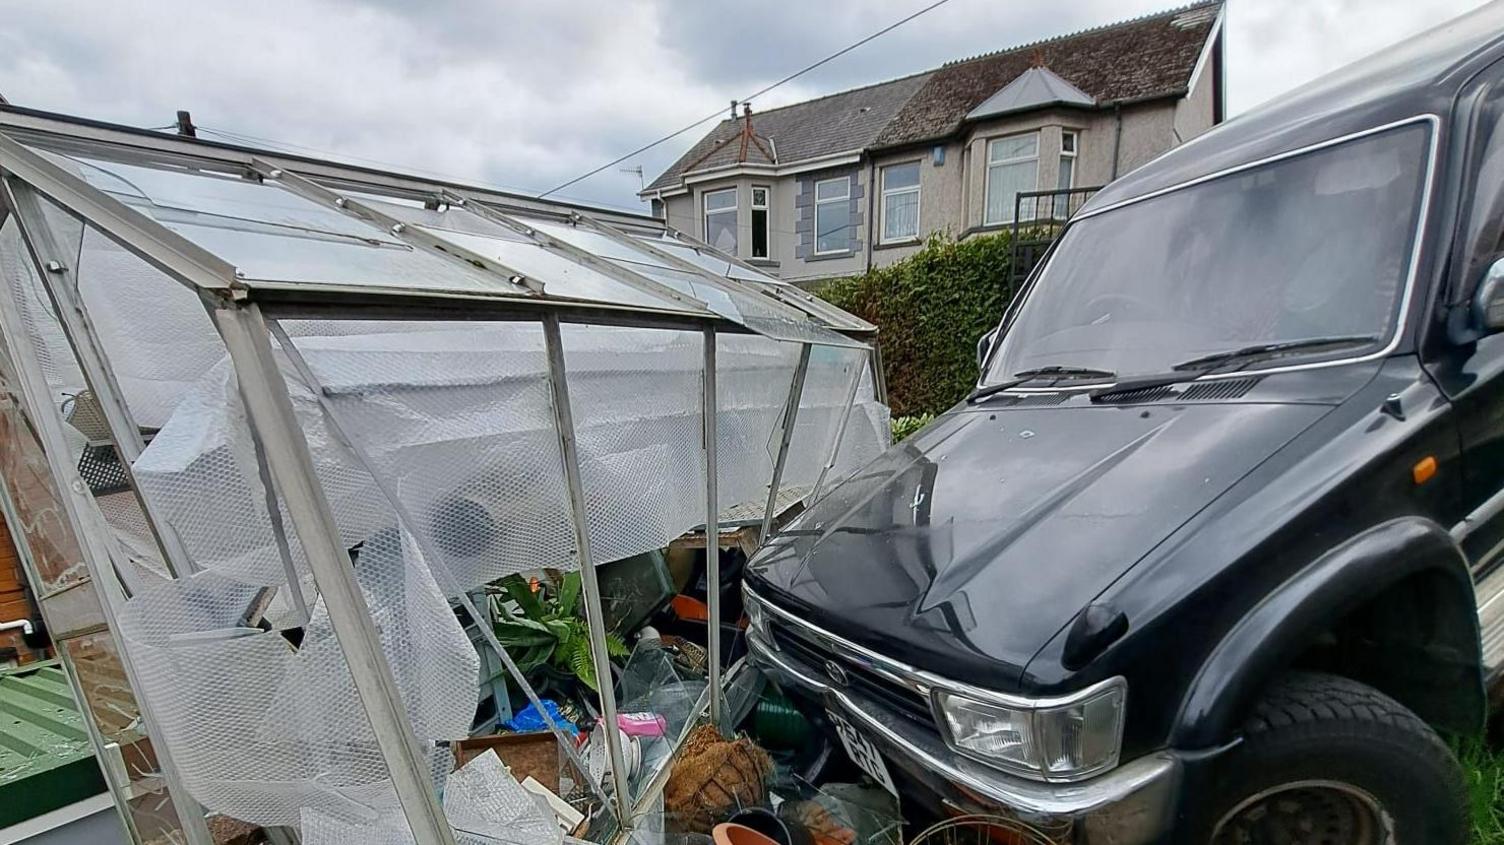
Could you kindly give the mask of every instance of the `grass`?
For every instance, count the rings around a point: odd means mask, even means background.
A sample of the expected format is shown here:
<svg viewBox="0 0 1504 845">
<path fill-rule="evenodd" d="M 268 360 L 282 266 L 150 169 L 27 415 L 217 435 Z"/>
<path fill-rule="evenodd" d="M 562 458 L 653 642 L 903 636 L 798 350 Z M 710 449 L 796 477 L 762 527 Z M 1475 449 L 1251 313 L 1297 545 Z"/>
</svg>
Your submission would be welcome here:
<svg viewBox="0 0 1504 845">
<path fill-rule="evenodd" d="M 1461 744 L 1458 751 L 1468 782 L 1474 845 L 1504 845 L 1504 748 L 1493 747 L 1481 740 L 1470 740 Z"/>
</svg>

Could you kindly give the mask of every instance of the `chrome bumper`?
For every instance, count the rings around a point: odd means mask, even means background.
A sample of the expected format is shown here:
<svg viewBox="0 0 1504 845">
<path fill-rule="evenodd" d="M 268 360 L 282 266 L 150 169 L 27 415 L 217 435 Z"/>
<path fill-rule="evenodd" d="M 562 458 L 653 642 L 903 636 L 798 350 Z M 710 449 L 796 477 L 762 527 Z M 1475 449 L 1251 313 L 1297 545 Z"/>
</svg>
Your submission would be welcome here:
<svg viewBox="0 0 1504 845">
<path fill-rule="evenodd" d="M 1044 783 L 1011 776 L 954 753 L 937 734 L 887 711 L 871 700 L 831 684 L 817 670 L 776 649 L 752 631 L 747 632 L 751 661 L 785 689 L 820 698 L 852 720 L 890 763 L 952 805 L 967 811 L 1005 810 L 1023 820 L 1056 823 L 1069 820 L 1089 844 L 1140 845 L 1161 840 L 1172 823 L 1181 769 L 1180 761 L 1167 751 L 1142 757 L 1089 780 L 1071 783 Z"/>
</svg>

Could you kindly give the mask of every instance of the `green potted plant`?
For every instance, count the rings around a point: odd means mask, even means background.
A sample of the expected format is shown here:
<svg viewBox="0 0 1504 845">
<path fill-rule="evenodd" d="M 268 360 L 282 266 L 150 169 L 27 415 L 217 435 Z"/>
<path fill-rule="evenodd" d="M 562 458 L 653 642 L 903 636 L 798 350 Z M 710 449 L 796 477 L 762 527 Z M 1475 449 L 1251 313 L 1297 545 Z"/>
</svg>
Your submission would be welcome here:
<svg viewBox="0 0 1504 845">
<path fill-rule="evenodd" d="M 579 683 L 593 691 L 598 689 L 598 679 L 591 653 L 588 625 L 579 612 L 581 585 L 579 572 L 570 572 L 535 591 L 531 583 L 519 574 L 500 579 L 492 595 L 494 628 L 500 643 L 535 687 L 553 688 L 571 696 Z M 629 655 L 628 645 L 617 632 L 607 632 L 607 651 L 610 658 L 623 659 Z"/>
</svg>

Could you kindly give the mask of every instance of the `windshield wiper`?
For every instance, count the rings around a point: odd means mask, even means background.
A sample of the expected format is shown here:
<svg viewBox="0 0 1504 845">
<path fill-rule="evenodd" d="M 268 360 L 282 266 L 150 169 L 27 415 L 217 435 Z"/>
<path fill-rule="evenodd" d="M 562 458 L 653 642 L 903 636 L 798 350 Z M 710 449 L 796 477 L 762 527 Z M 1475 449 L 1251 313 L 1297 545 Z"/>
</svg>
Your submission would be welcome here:
<svg viewBox="0 0 1504 845">
<path fill-rule="evenodd" d="M 1044 379 L 1058 380 L 1071 379 L 1100 379 L 1115 378 L 1116 372 L 1094 368 L 1067 366 L 1047 366 L 1015 372 L 1009 380 L 978 388 L 967 397 L 967 402 L 972 403 L 1029 382 Z"/>
<path fill-rule="evenodd" d="M 1167 386 L 1194 379 L 1206 373 L 1201 371 L 1191 372 L 1182 371 L 1133 377 L 1121 380 L 1114 384 L 1092 391 L 1089 395 L 1090 400 L 1094 403 L 1113 396 Z"/>
<path fill-rule="evenodd" d="M 1235 363 L 1248 363 L 1293 352 L 1306 352 L 1319 350 L 1328 347 L 1360 345 L 1380 341 L 1379 335 L 1350 335 L 1346 336 L 1320 337 L 1254 345 L 1193 358 L 1174 365 L 1171 370 L 1182 372 L 1197 371 L 1201 374 L 1210 367 Z"/>
<path fill-rule="evenodd" d="M 1094 403 L 1118 395 L 1173 385 L 1225 370 L 1234 370 L 1261 359 L 1288 353 L 1315 350 L 1331 346 L 1355 345 L 1377 341 L 1380 337 L 1372 335 L 1359 335 L 1323 338 L 1313 338 L 1256 345 L 1194 358 L 1174 366 L 1170 372 L 1132 377 L 1091 392 L 1090 398 Z"/>
</svg>

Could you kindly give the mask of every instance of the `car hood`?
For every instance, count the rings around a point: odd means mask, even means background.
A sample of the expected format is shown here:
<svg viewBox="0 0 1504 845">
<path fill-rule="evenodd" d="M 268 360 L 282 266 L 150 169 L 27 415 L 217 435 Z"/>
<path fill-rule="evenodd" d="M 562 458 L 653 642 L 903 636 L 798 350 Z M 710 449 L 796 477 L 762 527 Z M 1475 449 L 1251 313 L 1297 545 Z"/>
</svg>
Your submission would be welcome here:
<svg viewBox="0 0 1504 845">
<path fill-rule="evenodd" d="M 1070 407 L 955 410 L 916 437 L 894 447 L 817 501 L 760 551 L 751 564 L 753 589 L 832 632 L 925 669 L 1001 689 L 1015 688 L 1029 659 L 1094 598 L 1194 514 L 1331 409 L 1324 405 L 1237 403 L 1140 407 Z"/>
</svg>

